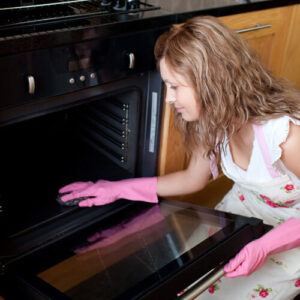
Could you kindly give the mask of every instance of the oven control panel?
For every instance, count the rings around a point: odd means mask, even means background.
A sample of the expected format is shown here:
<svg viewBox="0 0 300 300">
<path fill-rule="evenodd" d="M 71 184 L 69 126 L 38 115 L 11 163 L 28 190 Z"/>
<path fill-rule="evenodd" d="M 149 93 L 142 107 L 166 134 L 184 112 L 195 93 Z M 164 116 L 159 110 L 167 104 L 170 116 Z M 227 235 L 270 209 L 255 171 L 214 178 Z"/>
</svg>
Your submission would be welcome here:
<svg viewBox="0 0 300 300">
<path fill-rule="evenodd" d="M 165 30 L 159 29 L 121 35 L 104 39 L 85 41 L 80 43 L 54 48 L 40 50 L 12 55 L 0 58 L 0 110 L 13 106 L 25 104 L 36 101 L 70 93 L 122 79 L 134 74 L 144 72 L 155 69 L 155 63 L 153 51 L 156 39 Z"/>
</svg>

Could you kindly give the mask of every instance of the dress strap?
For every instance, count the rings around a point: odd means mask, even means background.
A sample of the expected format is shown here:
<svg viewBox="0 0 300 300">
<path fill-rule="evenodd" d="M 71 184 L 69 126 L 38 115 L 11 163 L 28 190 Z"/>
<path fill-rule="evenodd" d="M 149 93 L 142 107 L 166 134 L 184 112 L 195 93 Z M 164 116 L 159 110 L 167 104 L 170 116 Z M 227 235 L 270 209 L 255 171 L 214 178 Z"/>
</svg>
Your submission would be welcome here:
<svg viewBox="0 0 300 300">
<path fill-rule="evenodd" d="M 219 173 L 218 168 L 216 163 L 216 159 L 214 155 L 211 155 L 210 158 L 210 169 L 214 180 L 215 179 L 218 177 Z"/>
<path fill-rule="evenodd" d="M 216 179 L 218 177 L 219 173 L 218 167 L 216 163 L 216 158 L 214 154 L 211 154 L 210 157 L 210 169 L 213 179 Z M 218 137 L 216 140 L 216 146 L 218 142 Z"/>
<path fill-rule="evenodd" d="M 254 124 L 252 124 L 252 126 L 254 130 L 255 135 L 258 141 L 259 146 L 265 162 L 267 168 L 272 178 L 280 177 L 280 173 L 276 172 L 273 167 L 271 161 L 270 155 L 267 143 L 264 135 L 262 126 Z"/>
</svg>

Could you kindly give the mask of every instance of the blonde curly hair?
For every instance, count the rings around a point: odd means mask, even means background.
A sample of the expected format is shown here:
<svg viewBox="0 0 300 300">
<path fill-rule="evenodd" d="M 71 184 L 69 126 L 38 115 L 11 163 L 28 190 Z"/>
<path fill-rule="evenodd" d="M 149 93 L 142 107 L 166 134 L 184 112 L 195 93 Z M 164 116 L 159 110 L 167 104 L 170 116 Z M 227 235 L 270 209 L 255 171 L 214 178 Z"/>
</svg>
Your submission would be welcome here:
<svg viewBox="0 0 300 300">
<path fill-rule="evenodd" d="M 205 147 L 207 156 L 214 155 L 220 160 L 219 154 L 224 146 L 224 141 L 228 139 L 247 123 L 260 123 L 269 119 L 276 118 L 281 116 L 288 115 L 296 119 L 300 119 L 300 94 L 281 79 L 277 78 L 262 65 L 256 53 L 252 51 L 244 40 L 215 17 L 205 16 L 192 18 L 182 25 L 174 25 L 170 30 L 159 37 L 156 43 L 154 52 L 158 64 L 163 57 L 174 71 L 185 76 L 195 90 L 200 107 L 200 117 L 198 121 L 192 122 L 186 122 L 174 110 L 176 123 L 183 133 L 187 151 L 192 152 L 194 148 L 200 144 Z"/>
</svg>

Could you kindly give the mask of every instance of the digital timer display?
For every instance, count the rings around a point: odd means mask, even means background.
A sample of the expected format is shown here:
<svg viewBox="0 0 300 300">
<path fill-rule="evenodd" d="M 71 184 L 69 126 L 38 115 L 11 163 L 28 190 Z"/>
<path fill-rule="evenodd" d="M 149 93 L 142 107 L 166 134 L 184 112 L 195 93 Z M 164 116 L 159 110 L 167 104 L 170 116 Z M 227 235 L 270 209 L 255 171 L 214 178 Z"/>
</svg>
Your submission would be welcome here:
<svg viewBox="0 0 300 300">
<path fill-rule="evenodd" d="M 79 70 L 91 68 L 92 66 L 90 57 L 86 57 L 76 60 L 70 60 L 68 63 L 68 70 L 71 72 L 77 71 Z"/>
</svg>

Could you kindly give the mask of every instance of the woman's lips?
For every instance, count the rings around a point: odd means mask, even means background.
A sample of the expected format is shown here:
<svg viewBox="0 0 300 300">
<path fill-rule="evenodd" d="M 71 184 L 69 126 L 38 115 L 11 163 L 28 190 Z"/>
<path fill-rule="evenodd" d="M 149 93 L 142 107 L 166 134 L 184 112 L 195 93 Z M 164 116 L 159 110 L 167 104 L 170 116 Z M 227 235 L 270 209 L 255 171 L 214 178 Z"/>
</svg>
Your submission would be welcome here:
<svg viewBox="0 0 300 300">
<path fill-rule="evenodd" d="M 175 108 L 177 112 L 181 112 L 185 109 L 182 107 L 175 107 Z"/>
</svg>

